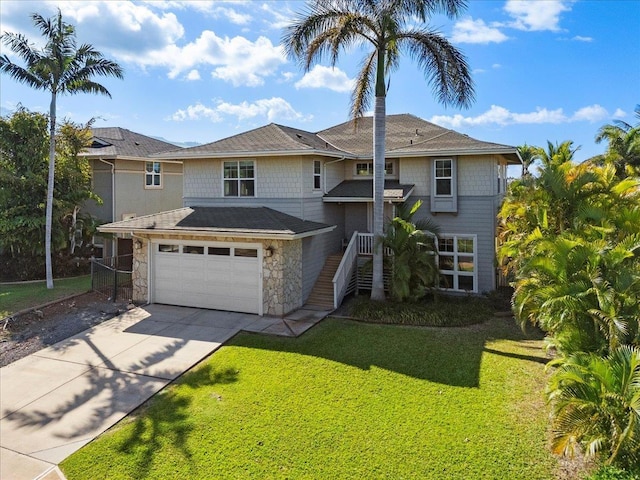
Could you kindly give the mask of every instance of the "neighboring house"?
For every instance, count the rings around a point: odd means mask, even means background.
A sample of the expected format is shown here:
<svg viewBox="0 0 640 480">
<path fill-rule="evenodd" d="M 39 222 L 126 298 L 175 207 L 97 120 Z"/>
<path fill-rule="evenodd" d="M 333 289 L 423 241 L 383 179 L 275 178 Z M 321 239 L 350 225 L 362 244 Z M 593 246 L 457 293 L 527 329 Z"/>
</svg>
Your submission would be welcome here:
<svg viewBox="0 0 640 480">
<path fill-rule="evenodd" d="M 81 155 L 88 159 L 91 167 L 93 191 L 104 201 L 101 205 L 93 200 L 87 201 L 81 210 L 95 217 L 102 223 L 109 223 L 135 217 L 177 208 L 182 205 L 182 160 L 152 159 L 148 155 L 180 149 L 175 145 L 118 127 L 92 129 L 93 138 L 91 146 Z M 96 236 L 95 245 L 103 252 L 97 251 L 98 256 L 110 257 L 117 255 L 127 255 L 132 253 L 132 240 L 129 234 L 120 234 L 107 238 Z"/>
<path fill-rule="evenodd" d="M 309 301 L 319 304 L 324 289 L 329 289 L 329 306 L 340 304 L 359 256 L 371 255 L 372 242 L 373 165 L 372 160 L 372 117 L 360 119 L 356 130 L 350 121 L 316 133 L 272 124 L 208 144 L 153 156 L 157 160 L 184 161 L 184 208 L 101 226 L 101 231 L 134 237 L 134 300 L 277 315 L 283 315 Z M 480 141 L 438 126 L 409 114 L 387 116 L 385 202 L 385 216 L 392 217 L 397 203 L 424 201 L 415 218 L 432 217 L 440 227 L 439 262 L 443 277 L 443 288 L 459 292 L 479 293 L 495 289 L 495 247 L 496 213 L 505 188 L 507 165 L 522 163 L 515 147 Z"/>
</svg>

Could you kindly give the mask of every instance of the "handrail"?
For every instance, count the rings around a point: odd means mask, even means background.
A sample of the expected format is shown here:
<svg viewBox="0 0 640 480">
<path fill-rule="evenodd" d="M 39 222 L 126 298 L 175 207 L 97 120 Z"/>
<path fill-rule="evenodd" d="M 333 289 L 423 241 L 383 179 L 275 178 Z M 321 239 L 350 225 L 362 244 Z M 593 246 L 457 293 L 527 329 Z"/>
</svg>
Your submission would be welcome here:
<svg viewBox="0 0 640 480">
<path fill-rule="evenodd" d="M 359 235 L 357 231 L 353 233 L 333 278 L 334 304 L 334 308 L 338 308 L 339 305 L 344 297 L 348 285 L 356 265 L 359 249 L 357 248 Z"/>
</svg>

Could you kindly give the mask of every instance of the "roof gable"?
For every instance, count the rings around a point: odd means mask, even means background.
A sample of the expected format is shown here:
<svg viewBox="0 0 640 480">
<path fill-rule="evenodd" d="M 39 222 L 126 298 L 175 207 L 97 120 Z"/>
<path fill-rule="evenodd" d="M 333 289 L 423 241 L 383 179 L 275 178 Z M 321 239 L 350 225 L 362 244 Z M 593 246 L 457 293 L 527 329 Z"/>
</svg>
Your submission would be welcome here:
<svg viewBox="0 0 640 480">
<path fill-rule="evenodd" d="M 120 156 L 125 157 L 138 157 L 142 158 L 153 154 L 175 150 L 181 150 L 176 145 L 119 127 L 98 127 L 91 129 L 93 137 L 92 146 L 84 151 L 83 155 L 89 157 L 107 157 L 112 158 Z"/>
</svg>

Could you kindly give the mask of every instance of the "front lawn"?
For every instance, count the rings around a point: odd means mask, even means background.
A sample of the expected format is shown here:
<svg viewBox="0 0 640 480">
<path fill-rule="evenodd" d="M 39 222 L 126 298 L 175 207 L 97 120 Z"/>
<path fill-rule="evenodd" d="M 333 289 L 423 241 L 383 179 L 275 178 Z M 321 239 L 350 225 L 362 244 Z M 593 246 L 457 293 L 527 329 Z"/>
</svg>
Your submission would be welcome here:
<svg viewBox="0 0 640 480">
<path fill-rule="evenodd" d="M 133 415 L 63 462 L 61 466 L 68 479 L 204 479 L 208 478 L 369 479 L 544 479 L 553 478 L 556 461 L 548 452 L 546 436 L 548 413 L 542 394 L 546 377 L 540 338 L 526 339 L 511 320 L 493 319 L 485 324 L 462 328 L 425 328 L 365 324 L 329 318 L 298 339 L 241 334 L 171 386 L 164 390 Z"/>
<path fill-rule="evenodd" d="M 91 288 L 91 275 L 85 276 L 54 280 L 54 288 L 50 290 L 46 288 L 46 282 L 42 281 L 8 285 L 8 284 L 0 285 L 0 318 L 10 315 L 18 311 L 29 308 L 38 306 L 74 294 L 88 292 Z"/>
</svg>

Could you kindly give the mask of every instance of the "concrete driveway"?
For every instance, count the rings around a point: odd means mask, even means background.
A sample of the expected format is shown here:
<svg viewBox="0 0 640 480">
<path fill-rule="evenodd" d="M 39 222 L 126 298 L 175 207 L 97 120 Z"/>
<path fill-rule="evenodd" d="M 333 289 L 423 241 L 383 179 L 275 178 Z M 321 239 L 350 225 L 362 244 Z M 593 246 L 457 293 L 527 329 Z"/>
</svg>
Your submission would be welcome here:
<svg viewBox="0 0 640 480">
<path fill-rule="evenodd" d="M 0 369 L 0 478 L 4 480 L 31 480 L 37 478 L 58 478 L 55 465 L 113 425 L 173 380 L 214 351 L 241 330 L 289 336 L 297 336 L 325 317 L 328 312 L 301 309 L 284 319 L 245 314 L 160 305 L 151 305 L 132 310 Z"/>
</svg>

